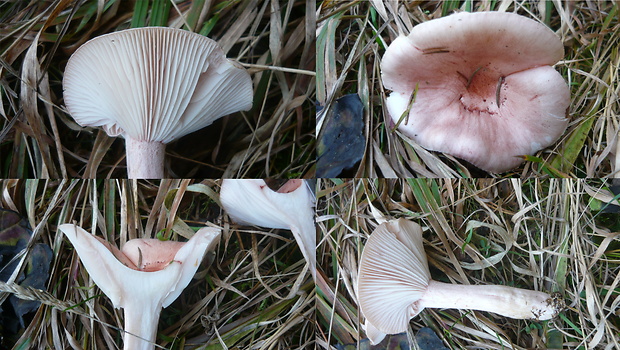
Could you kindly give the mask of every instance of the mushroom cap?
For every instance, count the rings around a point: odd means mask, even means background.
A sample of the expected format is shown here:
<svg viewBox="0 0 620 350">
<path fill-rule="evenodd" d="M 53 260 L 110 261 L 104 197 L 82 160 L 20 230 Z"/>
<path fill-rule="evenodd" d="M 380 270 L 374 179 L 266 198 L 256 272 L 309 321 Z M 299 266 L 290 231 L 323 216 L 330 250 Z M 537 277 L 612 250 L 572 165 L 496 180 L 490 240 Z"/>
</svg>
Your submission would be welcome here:
<svg viewBox="0 0 620 350">
<path fill-rule="evenodd" d="M 91 234 L 80 227 L 73 224 L 63 224 L 58 227 L 72 243 L 85 267 L 93 280 L 104 293 L 108 296 L 116 308 L 124 308 L 138 298 L 148 299 L 160 307 L 166 307 L 172 303 L 189 283 L 195 274 L 206 251 L 211 250 L 218 243 L 221 230 L 207 227 L 201 229 L 187 242 L 183 243 L 179 248 L 179 242 L 163 242 L 174 246 L 175 253 L 172 261 L 160 270 L 150 272 L 133 269 L 125 265 L 127 259 L 118 260 L 119 254 L 123 254 L 111 244 Z"/>
<path fill-rule="evenodd" d="M 216 42 L 204 36 L 179 29 L 160 27 L 146 27 L 125 30 L 96 37 L 83 45 L 71 56 L 67 65 L 63 82 L 65 103 L 72 117 L 82 126 L 100 126 L 111 136 L 121 136 L 142 141 L 154 141 L 166 143 L 209 125 L 218 118 L 240 110 L 249 110 L 252 106 L 252 82 L 248 73 L 228 60 Z"/>
<path fill-rule="evenodd" d="M 431 278 L 422 240 L 422 230 L 419 225 L 401 218 L 384 223 L 378 226 L 369 237 L 364 248 L 360 262 L 358 278 L 358 300 L 361 311 L 368 321 L 375 329 L 371 328 L 373 334 L 377 334 L 376 329 L 382 333 L 393 334 L 404 332 L 407 328 L 409 320 L 421 311 L 415 303 L 424 296 Z"/>
<path fill-rule="evenodd" d="M 398 127 L 402 132 L 427 149 L 444 152 L 466 160 L 486 171 L 501 172 L 518 166 L 523 160 L 520 156 L 533 153 L 552 144 L 562 135 L 568 124 L 566 116 L 570 101 L 569 89 L 562 76 L 551 67 L 563 57 L 563 45 L 558 36 L 547 27 L 529 18 L 512 13 L 494 12 L 463 12 L 416 25 L 409 35 L 399 37 L 388 47 L 381 63 L 383 85 L 393 91 L 387 100 L 387 111 L 396 124 L 406 112 L 415 90 L 415 97 L 408 114 Z"/>
</svg>

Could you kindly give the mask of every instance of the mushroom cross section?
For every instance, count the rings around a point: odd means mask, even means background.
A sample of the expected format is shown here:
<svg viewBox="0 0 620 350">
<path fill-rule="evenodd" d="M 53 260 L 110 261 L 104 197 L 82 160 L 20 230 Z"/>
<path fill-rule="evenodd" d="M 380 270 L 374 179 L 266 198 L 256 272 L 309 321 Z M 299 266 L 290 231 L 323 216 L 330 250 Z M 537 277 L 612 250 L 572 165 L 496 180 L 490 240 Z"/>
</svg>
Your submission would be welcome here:
<svg viewBox="0 0 620 350">
<path fill-rule="evenodd" d="M 568 124 L 567 112 L 570 101 L 569 88 L 560 74 L 551 66 L 561 60 L 564 54 L 562 41 L 552 30 L 536 21 L 513 13 L 493 12 L 463 12 L 422 23 L 414 27 L 409 36 L 400 36 L 389 45 L 381 61 L 382 80 L 385 88 L 392 91 L 386 102 L 387 112 L 402 133 L 429 150 L 444 152 L 463 159 L 488 172 L 505 172 L 523 163 L 523 155 L 530 155 L 554 143 L 564 132 Z"/>
<path fill-rule="evenodd" d="M 183 136 L 209 125 L 219 118 L 235 112 L 249 110 L 252 106 L 253 91 L 250 75 L 241 67 L 228 59 L 215 41 L 201 35 L 178 29 L 159 27 L 145 27 L 125 30 L 96 37 L 83 45 L 71 56 L 66 68 L 63 83 L 65 104 L 72 117 L 82 126 L 101 126 L 109 136 L 122 136 L 126 139 L 128 174 L 130 178 L 163 178 L 163 162 L 166 144 Z"/>
<path fill-rule="evenodd" d="M 563 300 L 546 293 L 498 285 L 455 285 L 432 280 L 423 246 L 422 230 L 419 225 L 401 218 L 379 225 L 370 236 L 364 248 L 360 262 L 358 278 L 358 300 L 360 308 L 366 320 L 366 327 L 373 343 L 379 342 L 385 334 L 395 334 L 403 332 L 407 329 L 409 321 L 425 308 L 447 308 L 470 309 L 492 312 L 508 317 L 519 319 L 548 320 L 558 315 L 564 306 Z"/>
<path fill-rule="evenodd" d="M 206 252 L 214 248 L 218 241 L 221 231 L 215 228 L 207 227 L 201 229 L 187 242 L 161 242 L 149 239 L 130 240 L 120 250 L 105 240 L 95 236 L 75 224 L 63 224 L 58 227 L 72 243 L 83 265 L 99 288 L 109 297 L 115 308 L 124 308 L 125 325 L 124 350 L 150 350 L 154 348 L 158 322 L 161 309 L 168 306 L 178 297 L 194 276 Z"/>
</svg>

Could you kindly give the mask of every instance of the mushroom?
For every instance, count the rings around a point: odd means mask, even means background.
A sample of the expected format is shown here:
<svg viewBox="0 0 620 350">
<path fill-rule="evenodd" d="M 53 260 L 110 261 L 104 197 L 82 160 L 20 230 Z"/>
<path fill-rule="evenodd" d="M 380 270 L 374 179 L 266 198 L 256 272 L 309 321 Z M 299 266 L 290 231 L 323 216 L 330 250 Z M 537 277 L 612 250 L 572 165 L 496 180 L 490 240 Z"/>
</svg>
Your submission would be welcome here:
<svg viewBox="0 0 620 350">
<path fill-rule="evenodd" d="M 72 117 L 82 126 L 100 126 L 111 136 L 121 135 L 126 141 L 128 176 L 132 178 L 164 178 L 163 167 L 165 144 L 211 124 L 218 118 L 241 110 L 246 111 L 252 107 L 252 84 L 250 76 L 245 70 L 226 58 L 224 53 L 215 41 L 201 35 L 178 29 L 159 27 L 145 27 L 125 30 L 97 37 L 82 45 L 70 58 L 66 68 L 63 82 L 65 104 Z"/>
<path fill-rule="evenodd" d="M 526 17 L 511 13 L 493 12 L 467 13 L 463 12 L 416 25 L 408 36 L 399 36 L 386 50 L 381 63 L 382 77 L 385 88 L 392 91 L 386 102 L 387 112 L 402 133 L 427 149 L 446 153 L 463 159 L 488 172 L 505 172 L 523 163 L 523 155 L 530 155 L 554 143 L 564 132 L 568 125 L 567 112 L 570 101 L 569 88 L 560 74 L 552 66 L 564 56 L 562 40 L 546 26 Z"/>
<path fill-rule="evenodd" d="M 277 192 L 270 189 L 263 179 L 224 179 L 221 186 L 220 197 L 223 208 L 234 221 L 240 224 L 256 225 L 264 227 L 291 230 L 310 268 L 313 278 L 316 278 L 316 231 L 314 221 L 314 196 L 303 179 L 290 180 Z"/>
<path fill-rule="evenodd" d="M 159 317 L 162 308 L 169 306 L 189 283 L 194 275 L 206 251 L 213 249 L 219 240 L 221 230 L 209 227 L 202 228 L 187 242 L 163 242 L 153 239 L 137 239 L 128 241 L 120 250 L 108 242 L 73 224 L 64 224 L 57 227 L 64 233 L 74 246 L 84 266 L 96 284 L 111 300 L 115 308 L 124 308 L 125 326 L 124 350 L 141 350 L 154 349 L 154 345 Z"/>
<path fill-rule="evenodd" d="M 456 285 L 432 280 L 430 274 L 422 240 L 422 230 L 419 224 L 402 219 L 385 222 L 378 226 L 368 239 L 361 257 L 358 279 L 358 299 L 360 308 L 366 320 L 366 329 L 371 331 L 373 344 L 380 342 L 384 334 L 396 334 L 406 331 L 410 319 L 416 316 L 425 308 L 446 308 L 469 309 L 491 312 L 517 319 L 548 320 L 558 315 L 564 306 L 563 300 L 546 293 L 499 285 Z"/>
</svg>

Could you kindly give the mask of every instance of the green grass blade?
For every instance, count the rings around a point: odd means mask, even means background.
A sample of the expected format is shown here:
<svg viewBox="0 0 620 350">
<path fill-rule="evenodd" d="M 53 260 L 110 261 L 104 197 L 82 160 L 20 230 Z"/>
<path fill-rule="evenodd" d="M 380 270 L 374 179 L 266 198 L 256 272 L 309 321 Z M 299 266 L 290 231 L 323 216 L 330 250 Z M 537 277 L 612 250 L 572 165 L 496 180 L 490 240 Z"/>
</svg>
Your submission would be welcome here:
<svg viewBox="0 0 620 350">
<path fill-rule="evenodd" d="M 152 26 L 167 26 L 171 6 L 171 2 L 168 0 L 154 0 L 153 7 L 151 13 L 151 17 L 149 25 Z"/>
<path fill-rule="evenodd" d="M 198 24 L 198 21 L 203 8 L 205 3 L 205 0 L 197 0 L 192 2 L 190 9 L 186 17 L 186 21 L 189 26 L 190 26 L 189 30 L 194 31 L 195 31 Z"/>
<path fill-rule="evenodd" d="M 134 7 L 134 11 L 130 26 L 132 28 L 146 27 L 146 23 L 148 14 L 149 0 L 137 0 Z"/>
<path fill-rule="evenodd" d="M 596 119 L 594 116 L 590 116 L 582 122 L 571 134 L 568 139 L 561 154 L 556 156 L 551 162 L 550 165 L 552 168 L 557 169 L 561 172 L 567 173 L 571 171 L 583 147 L 594 122 Z"/>
<path fill-rule="evenodd" d="M 220 18 L 218 14 L 214 14 L 212 18 L 205 22 L 203 26 L 199 32 L 199 34 L 206 36 L 210 35 L 209 34 L 215 26 Z"/>
</svg>

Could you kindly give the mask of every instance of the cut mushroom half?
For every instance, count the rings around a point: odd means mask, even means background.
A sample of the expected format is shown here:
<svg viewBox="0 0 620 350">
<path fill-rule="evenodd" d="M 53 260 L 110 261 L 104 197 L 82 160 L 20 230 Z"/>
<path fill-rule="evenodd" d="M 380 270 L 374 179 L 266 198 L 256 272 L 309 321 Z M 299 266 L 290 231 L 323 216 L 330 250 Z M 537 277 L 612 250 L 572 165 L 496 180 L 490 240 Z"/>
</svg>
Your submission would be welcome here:
<svg viewBox="0 0 620 350">
<path fill-rule="evenodd" d="M 149 239 L 130 240 L 120 250 L 108 242 L 73 224 L 63 224 L 58 227 L 72 243 L 82 263 L 95 283 L 112 302 L 115 308 L 124 308 L 125 327 L 124 350 L 149 350 L 154 349 L 157 327 L 161 309 L 168 306 L 178 297 L 194 276 L 206 252 L 214 248 L 218 241 L 221 230 L 209 227 L 202 228 L 187 242 L 165 242 Z"/>
<path fill-rule="evenodd" d="M 70 58 L 66 68 L 63 83 L 65 104 L 72 117 L 82 126 L 101 126 L 109 136 L 122 136 L 126 141 L 128 176 L 132 178 L 163 178 L 165 144 L 209 125 L 221 117 L 239 111 L 248 111 L 252 106 L 253 91 L 250 75 L 241 67 L 228 59 L 215 41 L 201 35 L 178 29 L 159 27 L 145 27 L 125 30 L 97 37 L 82 45 Z"/>
<path fill-rule="evenodd" d="M 390 44 L 383 57 L 381 64 L 382 78 L 385 88 L 393 91 L 385 102 L 389 115 L 402 133 L 427 149 L 446 153 L 461 158 L 488 172 L 504 172 L 521 165 L 524 155 L 531 155 L 553 144 L 564 132 L 568 124 L 567 114 L 570 101 L 570 91 L 564 79 L 552 66 L 562 59 L 564 54 L 562 41 L 550 28 L 529 18 L 512 13 L 494 12 L 464 12 L 432 20 L 415 26 L 409 35 L 399 37 Z"/>
<path fill-rule="evenodd" d="M 370 236 L 364 248 L 361 259 L 358 277 L 358 300 L 360 308 L 366 320 L 365 329 L 370 330 L 369 337 L 373 344 L 379 343 L 385 334 L 396 334 L 406 331 L 410 320 L 426 308 L 446 308 L 469 309 L 491 312 L 517 319 L 527 319 L 539 321 L 553 319 L 564 307 L 564 301 L 556 296 L 552 296 L 546 293 L 498 285 L 457 285 L 435 281 L 431 279 L 423 243 L 421 226 L 401 218 L 381 224 Z"/>
<path fill-rule="evenodd" d="M 314 196 L 304 180 L 290 180 L 277 192 L 271 189 L 263 179 L 224 179 L 221 185 L 220 198 L 223 208 L 234 221 L 240 224 L 256 225 L 264 227 L 291 230 L 308 264 L 313 277 L 316 278 L 316 233 L 314 215 Z"/>
</svg>

